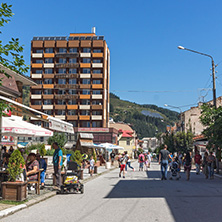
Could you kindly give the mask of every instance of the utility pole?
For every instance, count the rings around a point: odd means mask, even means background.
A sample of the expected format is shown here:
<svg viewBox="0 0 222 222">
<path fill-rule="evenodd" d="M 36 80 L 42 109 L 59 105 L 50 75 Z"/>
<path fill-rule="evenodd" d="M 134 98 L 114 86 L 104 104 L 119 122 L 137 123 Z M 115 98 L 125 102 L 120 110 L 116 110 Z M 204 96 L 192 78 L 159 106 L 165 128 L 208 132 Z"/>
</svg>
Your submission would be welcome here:
<svg viewBox="0 0 222 222">
<path fill-rule="evenodd" d="M 215 76 L 215 66 L 213 58 L 211 56 L 212 62 L 212 71 L 213 85 L 213 104 L 215 108 L 217 108 L 216 99 L 216 91 Z"/>
</svg>

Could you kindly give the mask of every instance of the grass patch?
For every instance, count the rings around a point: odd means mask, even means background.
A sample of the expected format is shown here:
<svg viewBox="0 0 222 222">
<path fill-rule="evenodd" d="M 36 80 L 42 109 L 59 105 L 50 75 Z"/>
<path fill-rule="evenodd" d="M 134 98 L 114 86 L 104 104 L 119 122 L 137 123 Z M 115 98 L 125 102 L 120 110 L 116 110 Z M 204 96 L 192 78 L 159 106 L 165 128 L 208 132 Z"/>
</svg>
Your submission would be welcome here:
<svg viewBox="0 0 222 222">
<path fill-rule="evenodd" d="M 4 204 L 13 205 L 18 205 L 23 204 L 27 202 L 28 202 L 28 200 L 20 201 L 16 201 L 4 200 L 0 200 L 0 204 Z"/>
</svg>

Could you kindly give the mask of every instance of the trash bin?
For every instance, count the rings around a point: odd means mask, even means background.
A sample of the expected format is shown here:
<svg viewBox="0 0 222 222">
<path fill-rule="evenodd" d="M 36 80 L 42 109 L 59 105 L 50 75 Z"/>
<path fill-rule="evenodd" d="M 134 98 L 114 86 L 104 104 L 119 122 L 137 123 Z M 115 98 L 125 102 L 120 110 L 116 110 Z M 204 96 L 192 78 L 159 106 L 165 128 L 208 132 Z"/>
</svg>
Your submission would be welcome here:
<svg viewBox="0 0 222 222">
<path fill-rule="evenodd" d="M 112 168 L 111 167 L 111 162 L 106 162 L 105 168 L 108 169 Z"/>
</svg>

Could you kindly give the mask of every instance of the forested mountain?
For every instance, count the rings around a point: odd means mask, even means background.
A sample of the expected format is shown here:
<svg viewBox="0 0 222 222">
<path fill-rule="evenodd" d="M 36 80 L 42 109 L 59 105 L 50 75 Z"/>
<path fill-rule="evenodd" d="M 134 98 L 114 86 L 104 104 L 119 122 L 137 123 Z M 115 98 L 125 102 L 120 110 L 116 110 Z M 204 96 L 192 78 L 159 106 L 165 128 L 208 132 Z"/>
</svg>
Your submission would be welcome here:
<svg viewBox="0 0 222 222">
<path fill-rule="evenodd" d="M 134 130 L 136 130 L 137 134 L 140 139 L 144 137 L 150 137 L 154 136 L 158 133 L 166 132 L 166 125 L 174 125 L 175 121 L 179 120 L 179 113 L 177 112 L 162 108 L 155 105 L 146 104 L 142 105 L 120 99 L 119 97 L 112 93 L 110 93 L 110 117 L 114 119 L 115 122 L 121 122 L 129 123 Z"/>
</svg>

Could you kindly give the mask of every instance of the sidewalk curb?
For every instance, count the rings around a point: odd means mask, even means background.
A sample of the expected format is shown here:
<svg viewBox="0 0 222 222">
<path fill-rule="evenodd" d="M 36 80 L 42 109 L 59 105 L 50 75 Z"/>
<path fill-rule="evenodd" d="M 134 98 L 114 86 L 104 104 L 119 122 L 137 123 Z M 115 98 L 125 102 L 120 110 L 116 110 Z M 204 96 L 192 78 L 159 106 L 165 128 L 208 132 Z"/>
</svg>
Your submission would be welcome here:
<svg viewBox="0 0 222 222">
<path fill-rule="evenodd" d="M 219 178 L 222 179 L 222 175 L 216 174 L 214 172 L 214 176 Z"/>
<path fill-rule="evenodd" d="M 56 195 L 56 191 L 52 191 L 36 198 L 32 199 L 25 204 L 22 204 L 8 208 L 4 210 L 0 211 L 0 219 L 21 210 L 32 206 L 43 201 L 52 197 Z M 83 183 L 84 184 L 104 174 L 108 173 L 113 170 L 117 169 L 119 167 L 113 167 L 115 168 L 107 169 L 108 170 L 101 173 L 99 173 L 91 177 L 89 177 L 85 179 L 82 181 Z"/>
</svg>

